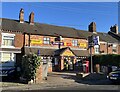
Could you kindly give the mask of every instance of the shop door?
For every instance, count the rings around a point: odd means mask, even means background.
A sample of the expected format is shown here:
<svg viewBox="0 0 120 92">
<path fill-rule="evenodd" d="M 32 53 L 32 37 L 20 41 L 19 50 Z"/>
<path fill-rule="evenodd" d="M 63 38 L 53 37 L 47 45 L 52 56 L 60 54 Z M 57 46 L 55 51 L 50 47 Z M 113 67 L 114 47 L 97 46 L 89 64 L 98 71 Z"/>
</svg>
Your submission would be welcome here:
<svg viewBox="0 0 120 92">
<path fill-rule="evenodd" d="M 73 61 L 74 63 L 74 58 L 72 57 L 70 57 L 69 64 L 69 68 L 70 72 L 72 70 L 74 70 L 74 65 Z"/>
</svg>

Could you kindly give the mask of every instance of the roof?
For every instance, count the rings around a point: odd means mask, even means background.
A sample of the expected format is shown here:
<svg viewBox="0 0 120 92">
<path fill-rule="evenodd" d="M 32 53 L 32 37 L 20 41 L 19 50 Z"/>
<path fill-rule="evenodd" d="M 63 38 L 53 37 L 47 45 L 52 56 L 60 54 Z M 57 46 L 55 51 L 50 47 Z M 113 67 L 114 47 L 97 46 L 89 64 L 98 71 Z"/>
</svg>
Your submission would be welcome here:
<svg viewBox="0 0 120 92">
<path fill-rule="evenodd" d="M 55 53 L 56 56 L 61 54 L 67 49 L 68 49 L 76 56 L 88 56 L 89 54 L 88 50 L 72 50 L 71 48 L 67 47 L 65 48 L 61 48 L 60 50 L 56 50 Z"/>
<path fill-rule="evenodd" d="M 75 55 L 80 56 L 89 56 L 89 54 L 88 50 L 71 50 L 73 51 Z"/>
<path fill-rule="evenodd" d="M 45 56 L 43 55 L 48 56 L 55 56 L 53 55 L 58 56 L 64 52 L 67 48 L 61 48 L 60 50 L 58 49 L 54 49 L 42 48 L 28 47 L 24 47 L 25 54 L 35 53 L 36 54 L 37 54 L 39 49 L 40 51 L 40 55 Z M 89 54 L 88 55 L 88 50 L 72 50 L 69 48 L 76 56 L 88 56 Z"/>
<path fill-rule="evenodd" d="M 35 21 L 34 25 L 30 25 L 29 22 L 25 21 L 23 22 L 25 23 L 20 23 L 19 20 L 8 19 L 4 18 L 0 18 L 0 21 L 2 21 L 0 28 L 5 32 L 5 31 L 9 32 L 8 31 L 16 32 L 27 33 L 36 34 L 50 36 L 57 36 L 57 34 L 62 36 L 65 37 L 72 38 L 76 38 L 80 39 L 80 38 L 84 39 L 88 39 L 88 36 L 94 35 L 98 35 L 100 37 L 100 41 L 113 42 L 113 43 L 118 41 L 118 40 L 106 33 L 102 33 L 98 32 L 96 34 L 94 33 L 83 30 L 78 30 L 74 28 L 60 26 L 50 25 L 50 24 L 36 23 Z M 120 36 L 120 33 L 119 34 Z"/>
<path fill-rule="evenodd" d="M 54 51 L 57 49 L 53 49 L 43 48 L 36 48 L 30 47 L 26 47 L 24 48 L 25 54 L 35 53 L 33 54 L 38 54 L 38 50 L 40 50 L 40 55 L 42 56 L 46 55 L 44 56 L 54 56 Z"/>
<path fill-rule="evenodd" d="M 56 34 L 61 35 L 64 37 L 81 38 L 85 38 L 81 35 L 78 35 L 76 29 L 67 27 L 57 26 L 48 24 L 36 23 L 35 21 L 34 25 L 30 25 L 29 23 L 25 21 L 24 23 L 19 23 L 19 22 L 18 20 L 8 19 L 2 18 L 2 28 L 0 28 L 4 31 L 10 30 L 14 32 L 18 31 L 19 32 L 25 33 L 38 34 L 45 35 L 56 36 Z"/>
<path fill-rule="evenodd" d="M 113 38 L 117 40 L 117 42 L 120 42 L 120 33 L 117 34 L 113 32 L 109 31 L 108 34 L 112 36 Z"/>
<path fill-rule="evenodd" d="M 71 47 L 65 47 L 67 48 L 62 48 L 55 51 L 55 55 L 58 56 L 62 54 L 68 49 L 76 56 L 76 54 L 69 48 Z"/>
</svg>

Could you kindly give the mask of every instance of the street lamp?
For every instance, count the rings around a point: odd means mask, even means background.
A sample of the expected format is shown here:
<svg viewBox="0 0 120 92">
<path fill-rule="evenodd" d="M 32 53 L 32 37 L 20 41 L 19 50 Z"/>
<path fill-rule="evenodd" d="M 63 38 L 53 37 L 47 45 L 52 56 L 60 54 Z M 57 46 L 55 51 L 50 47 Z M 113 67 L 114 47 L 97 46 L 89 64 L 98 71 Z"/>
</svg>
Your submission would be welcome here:
<svg viewBox="0 0 120 92">
<path fill-rule="evenodd" d="M 91 73 L 93 73 L 93 66 L 92 57 L 92 53 L 93 41 L 93 36 L 89 36 L 88 39 L 88 48 L 90 48 L 90 60 L 91 64 L 90 62 L 91 68 Z"/>
</svg>

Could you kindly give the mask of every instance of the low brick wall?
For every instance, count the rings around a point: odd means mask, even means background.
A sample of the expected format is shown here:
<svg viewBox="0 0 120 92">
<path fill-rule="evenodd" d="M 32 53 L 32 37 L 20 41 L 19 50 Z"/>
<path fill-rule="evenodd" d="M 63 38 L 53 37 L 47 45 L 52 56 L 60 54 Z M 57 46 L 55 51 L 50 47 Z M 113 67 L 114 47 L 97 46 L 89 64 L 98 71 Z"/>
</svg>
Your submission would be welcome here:
<svg viewBox="0 0 120 92">
<path fill-rule="evenodd" d="M 36 75 L 36 82 L 38 82 L 42 81 L 42 63 L 37 70 Z"/>
</svg>

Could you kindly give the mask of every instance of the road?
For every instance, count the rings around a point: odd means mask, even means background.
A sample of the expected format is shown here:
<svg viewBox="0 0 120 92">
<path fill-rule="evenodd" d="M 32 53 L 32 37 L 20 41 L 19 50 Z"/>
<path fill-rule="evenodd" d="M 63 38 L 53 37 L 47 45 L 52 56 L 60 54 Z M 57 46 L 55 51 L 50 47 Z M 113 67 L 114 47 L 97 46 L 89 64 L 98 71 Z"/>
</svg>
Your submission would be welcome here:
<svg viewBox="0 0 120 92">
<path fill-rule="evenodd" d="M 82 90 L 84 92 L 84 91 L 86 92 L 90 92 L 91 89 L 92 91 L 92 92 L 96 91 L 101 92 L 107 91 L 112 92 L 120 92 L 120 85 L 112 85 L 110 81 L 106 79 L 105 80 L 101 79 L 103 80 L 80 80 L 76 79 L 76 74 L 74 73 L 53 73 L 48 75 L 48 80 L 41 81 L 41 83 L 33 84 L 26 85 L 28 84 L 26 84 L 10 86 L 9 85 L 7 86 L 3 86 L 2 90 L 3 90 L 2 92 L 28 92 L 32 91 L 32 92 L 36 91 L 40 91 L 41 90 L 45 92 L 47 89 L 47 92 L 51 90 L 53 92 L 53 91 L 55 92 L 55 90 L 60 90 L 58 91 L 63 90 L 61 91 L 65 90 L 67 91 L 67 90 L 71 91 L 72 90 L 76 91 L 74 90 Z"/>
</svg>

